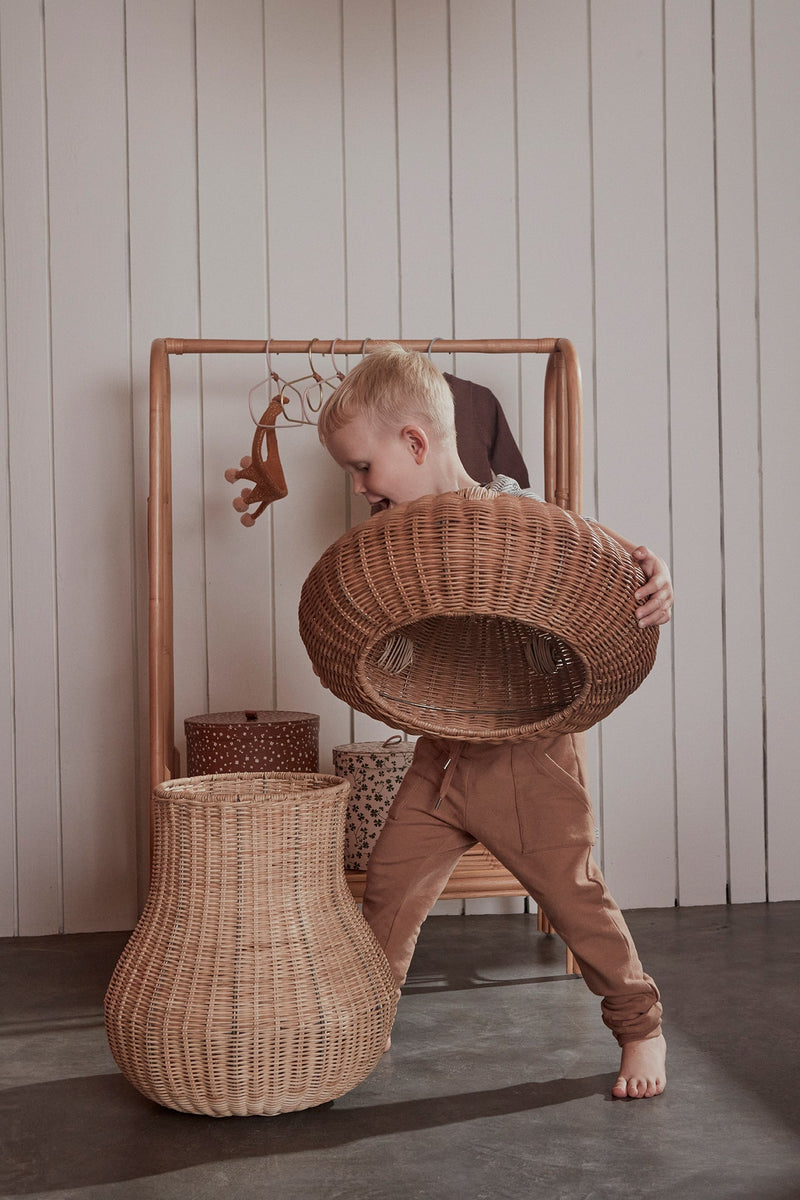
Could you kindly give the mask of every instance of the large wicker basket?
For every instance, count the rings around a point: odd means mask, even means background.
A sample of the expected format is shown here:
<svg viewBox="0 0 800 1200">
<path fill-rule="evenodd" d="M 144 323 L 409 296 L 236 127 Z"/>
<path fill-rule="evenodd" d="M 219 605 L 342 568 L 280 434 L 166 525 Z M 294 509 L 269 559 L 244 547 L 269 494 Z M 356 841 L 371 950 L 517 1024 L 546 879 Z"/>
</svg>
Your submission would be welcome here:
<svg viewBox="0 0 800 1200">
<path fill-rule="evenodd" d="M 300 634 L 322 683 L 349 705 L 398 729 L 466 740 L 489 741 L 586 730 L 611 712 L 643 681 L 655 662 L 658 628 L 638 628 L 634 592 L 645 578 L 628 553 L 597 525 L 553 505 L 476 488 L 417 500 L 379 514 L 350 530 L 322 555 L 303 585 L 299 610 Z"/>
<path fill-rule="evenodd" d="M 145 910 L 114 971 L 105 1002 L 106 1028 L 112 1053 L 124 1076 L 146 1096 L 170 1108 L 215 1116 L 276 1114 L 324 1103 L 355 1087 L 376 1066 L 385 1048 L 396 1008 L 396 985 L 385 957 L 351 896 L 342 865 L 344 822 L 349 784 L 333 776 L 296 773 L 243 773 L 172 780 L 155 789 L 155 850 L 151 886 Z"/>
</svg>

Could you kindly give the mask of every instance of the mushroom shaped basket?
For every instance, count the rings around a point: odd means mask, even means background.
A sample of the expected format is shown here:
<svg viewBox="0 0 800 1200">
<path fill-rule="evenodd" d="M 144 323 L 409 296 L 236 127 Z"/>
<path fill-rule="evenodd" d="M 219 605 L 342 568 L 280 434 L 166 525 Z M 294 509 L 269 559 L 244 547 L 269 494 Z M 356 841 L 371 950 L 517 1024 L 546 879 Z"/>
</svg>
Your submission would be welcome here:
<svg viewBox="0 0 800 1200">
<path fill-rule="evenodd" d="M 352 528 L 325 551 L 303 584 L 299 608 L 300 634 L 321 682 L 347 704 L 399 730 L 470 741 L 498 741 L 586 730 L 609 714 L 644 681 L 655 661 L 659 629 L 637 626 L 634 593 L 645 577 L 628 553 L 599 526 L 555 505 L 477 487 L 416 500 L 381 513 Z"/>
</svg>

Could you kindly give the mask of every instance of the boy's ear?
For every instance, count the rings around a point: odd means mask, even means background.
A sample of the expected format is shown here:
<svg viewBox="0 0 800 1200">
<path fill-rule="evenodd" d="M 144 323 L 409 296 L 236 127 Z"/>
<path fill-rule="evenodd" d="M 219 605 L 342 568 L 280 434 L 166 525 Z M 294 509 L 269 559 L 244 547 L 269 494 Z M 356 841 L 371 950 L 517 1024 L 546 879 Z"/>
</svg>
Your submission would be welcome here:
<svg viewBox="0 0 800 1200">
<path fill-rule="evenodd" d="M 429 440 L 427 435 L 421 427 L 413 425 L 409 425 L 403 428 L 401 435 L 404 441 L 418 465 L 421 465 L 426 459 L 430 446 Z"/>
</svg>

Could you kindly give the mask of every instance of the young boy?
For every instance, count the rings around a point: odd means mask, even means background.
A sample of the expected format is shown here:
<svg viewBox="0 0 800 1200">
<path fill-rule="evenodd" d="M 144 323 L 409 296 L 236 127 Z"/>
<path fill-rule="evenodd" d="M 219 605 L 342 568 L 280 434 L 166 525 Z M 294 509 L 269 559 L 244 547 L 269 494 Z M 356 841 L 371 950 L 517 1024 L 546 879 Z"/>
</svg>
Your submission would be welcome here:
<svg viewBox="0 0 800 1200">
<path fill-rule="evenodd" d="M 363 911 L 385 953 L 400 988 L 404 981 L 421 926 L 462 853 L 477 841 L 486 846 L 530 892 L 574 953 L 589 989 L 602 997 L 602 1017 L 622 1048 L 620 1072 L 612 1090 L 615 1097 L 645 1098 L 664 1090 L 666 1046 L 661 1030 L 661 1006 L 655 982 L 642 970 L 630 933 L 592 857 L 594 821 L 586 788 L 582 738 L 559 735 L 491 745 L 424 736 L 418 739 L 414 756 L 369 861 Z M 322 407 L 318 436 L 337 463 L 351 476 L 354 492 L 364 496 L 374 512 L 429 495 L 475 486 L 476 482 L 532 500 L 511 480 L 501 476 L 492 482 L 471 480 L 457 454 L 452 395 L 443 376 L 427 357 L 388 343 L 362 359 Z M 669 570 L 659 557 L 608 531 L 638 561 L 647 581 L 635 594 L 639 626 L 667 623 L 673 599 Z"/>
</svg>

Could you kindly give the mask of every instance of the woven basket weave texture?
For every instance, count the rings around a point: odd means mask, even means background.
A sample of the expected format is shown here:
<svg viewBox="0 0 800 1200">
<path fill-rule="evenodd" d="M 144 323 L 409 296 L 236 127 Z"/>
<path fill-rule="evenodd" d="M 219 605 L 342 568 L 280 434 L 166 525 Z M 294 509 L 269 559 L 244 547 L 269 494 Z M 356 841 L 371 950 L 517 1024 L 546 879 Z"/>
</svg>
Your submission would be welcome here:
<svg viewBox="0 0 800 1200">
<path fill-rule="evenodd" d="M 349 530 L 323 554 L 304 582 L 299 607 L 300 633 L 322 684 L 353 707 L 398 729 L 466 740 L 489 741 L 586 730 L 613 711 L 642 682 L 653 666 L 658 642 L 657 627 L 638 628 L 633 593 L 645 578 L 628 553 L 598 525 L 550 504 L 476 488 L 417 500 L 384 512 Z"/>
<path fill-rule="evenodd" d="M 396 1009 L 396 986 L 384 955 L 350 895 L 342 866 L 344 822 L 349 784 L 329 775 L 268 772 L 205 776 L 169 781 L 155 790 L 155 848 L 151 886 L 145 910 L 116 967 L 105 998 L 106 1029 L 113 1056 L 127 1080 L 153 1101 L 182 1111 L 216 1116 L 277 1114 L 321 1104 L 354 1088 L 374 1069 L 384 1050 Z"/>
</svg>

